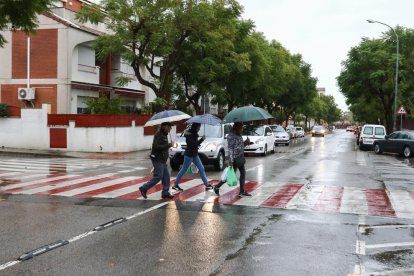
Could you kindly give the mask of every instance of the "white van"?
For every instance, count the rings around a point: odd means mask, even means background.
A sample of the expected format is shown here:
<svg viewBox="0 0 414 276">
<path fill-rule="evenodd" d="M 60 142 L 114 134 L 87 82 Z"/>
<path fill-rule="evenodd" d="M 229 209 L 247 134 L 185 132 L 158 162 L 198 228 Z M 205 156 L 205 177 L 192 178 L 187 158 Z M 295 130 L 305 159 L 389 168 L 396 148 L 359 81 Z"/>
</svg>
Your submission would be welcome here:
<svg viewBox="0 0 414 276">
<path fill-rule="evenodd" d="M 374 125 L 368 124 L 363 126 L 360 136 L 359 141 L 359 149 L 363 150 L 366 149 L 372 149 L 375 140 L 385 139 L 386 134 L 386 130 L 384 126 L 380 125 Z"/>
</svg>

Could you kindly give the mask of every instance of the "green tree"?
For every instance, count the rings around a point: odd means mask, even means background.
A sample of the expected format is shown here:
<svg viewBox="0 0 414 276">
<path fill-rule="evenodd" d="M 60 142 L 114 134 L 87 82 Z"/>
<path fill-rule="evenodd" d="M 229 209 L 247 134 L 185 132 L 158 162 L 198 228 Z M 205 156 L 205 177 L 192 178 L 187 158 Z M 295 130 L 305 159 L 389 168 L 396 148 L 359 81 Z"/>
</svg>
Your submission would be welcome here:
<svg viewBox="0 0 414 276">
<path fill-rule="evenodd" d="M 186 40 L 182 57 L 180 64 L 177 68 L 176 77 L 180 80 L 177 84 L 184 88 L 177 91 L 182 91 L 187 99 L 195 109 L 196 113 L 201 114 L 202 108 L 199 103 L 202 96 L 207 96 L 223 92 L 223 82 L 233 69 L 238 68 L 249 68 L 250 62 L 248 56 L 244 53 L 236 53 L 234 44 L 238 29 L 237 28 L 238 18 L 240 14 L 239 10 L 229 9 L 224 2 L 218 2 L 214 5 L 207 5 L 202 10 L 205 14 L 199 16 L 205 19 L 206 28 L 202 29 L 201 28 Z"/>
<path fill-rule="evenodd" d="M 270 62 L 266 52 L 269 44 L 261 33 L 255 32 L 253 22 L 249 20 L 240 20 L 237 24 L 237 30 L 234 45 L 237 56 L 242 58 L 242 62 L 230 63 L 229 72 L 222 80 L 221 84 L 222 90 L 215 90 L 213 94 L 216 102 L 228 106 L 229 112 L 236 106 L 243 106 L 254 102 L 258 98 L 263 96 L 263 92 L 260 88 L 264 83 L 266 79 L 266 74 L 270 69 Z M 260 89 L 261 91 L 257 94 Z"/>
<path fill-rule="evenodd" d="M 49 11 L 49 6 L 56 0 L 18 0 L 20 1 L 12 0 L 0 0 L 0 30 L 5 30 L 6 28 L 10 28 L 13 30 L 17 30 L 21 29 L 28 34 L 34 32 L 38 25 L 37 16 L 42 13 Z M 0 32 L 0 47 L 3 47 L 6 42 L 7 42 L 2 34 Z"/>
<path fill-rule="evenodd" d="M 311 103 L 312 99 L 316 97 L 316 85 L 317 79 L 311 76 L 311 65 L 302 60 L 302 56 L 298 54 L 291 56 L 290 62 L 286 71 L 285 79 L 287 83 L 287 89 L 282 92 L 277 98 L 276 102 L 280 105 L 287 122 L 290 115 L 294 116 L 295 113 L 299 111 L 308 104 Z"/>
<path fill-rule="evenodd" d="M 373 39 L 363 38 L 359 45 L 354 47 L 349 51 L 347 60 L 342 63 L 343 68 L 341 73 L 337 78 L 340 89 L 346 98 L 347 103 L 357 120 L 372 123 L 377 123 L 379 119 L 384 122 L 388 131 L 392 131 L 394 98 L 396 51 L 396 46 L 395 35 L 390 31 L 385 33 L 381 39 Z M 396 31 L 400 37 L 399 72 L 399 89 L 398 104 L 406 104 L 410 110 L 414 107 L 410 102 L 410 97 L 412 97 L 414 89 L 414 78 L 412 69 L 414 65 L 414 50 L 411 45 L 414 43 L 414 30 L 400 27 L 396 27 Z"/>
<path fill-rule="evenodd" d="M 329 95 L 326 96 L 322 95 L 321 98 L 325 106 L 324 115 L 323 113 L 322 118 L 329 124 L 339 121 L 341 117 L 341 111 L 337 106 L 337 105 L 333 96 Z"/>
<path fill-rule="evenodd" d="M 99 37 L 95 42 L 95 46 L 98 50 L 98 57 L 105 58 L 108 54 L 116 52 L 121 54 L 122 58 L 128 61 L 131 65 L 139 82 L 153 90 L 158 97 L 168 99 L 170 98 L 168 89 L 174 74 L 181 63 L 186 50 L 186 42 L 198 34 L 205 34 L 204 30 L 209 30 L 210 22 L 205 20 L 206 14 L 206 8 L 217 6 L 225 6 L 229 12 L 239 13 L 242 7 L 234 0 L 174 0 L 156 1 L 138 0 L 134 1 L 124 0 L 102 0 L 100 5 L 87 5 L 78 16 L 78 20 L 85 21 L 89 20 L 94 23 L 105 22 L 110 33 Z M 150 78 L 145 77 L 143 67 L 149 71 Z M 157 68 L 161 68 L 160 73 Z"/>
</svg>

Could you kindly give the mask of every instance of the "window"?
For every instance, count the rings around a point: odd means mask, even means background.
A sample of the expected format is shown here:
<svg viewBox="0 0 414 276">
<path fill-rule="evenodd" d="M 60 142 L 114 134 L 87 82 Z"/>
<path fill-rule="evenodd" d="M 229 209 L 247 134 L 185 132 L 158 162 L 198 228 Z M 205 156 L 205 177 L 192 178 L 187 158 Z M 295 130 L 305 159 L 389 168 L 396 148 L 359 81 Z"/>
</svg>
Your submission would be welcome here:
<svg viewBox="0 0 414 276">
<path fill-rule="evenodd" d="M 376 127 L 375 130 L 375 135 L 385 135 L 385 131 L 384 128 L 380 127 Z"/>
<path fill-rule="evenodd" d="M 225 135 L 229 134 L 231 129 L 231 125 L 224 125 L 224 133 Z"/>
<path fill-rule="evenodd" d="M 363 134 L 368 135 L 372 135 L 373 133 L 373 127 L 367 126 L 369 127 L 365 127 L 363 131 Z"/>
<path fill-rule="evenodd" d="M 77 99 L 77 113 L 80 114 L 90 114 L 90 111 L 87 105 L 88 100 L 92 98 L 93 97 L 82 96 L 78 96 Z"/>
<path fill-rule="evenodd" d="M 264 128 L 263 126 L 259 126 L 249 125 L 244 128 L 243 133 L 244 136 L 263 136 L 264 132 Z"/>
<path fill-rule="evenodd" d="M 403 132 L 401 139 L 408 140 L 409 138 L 408 134 L 404 133 Z"/>
<path fill-rule="evenodd" d="M 397 139 L 398 133 L 396 132 L 393 133 L 388 136 L 388 139 Z"/>
<path fill-rule="evenodd" d="M 78 64 L 93 67 L 95 66 L 95 50 L 92 48 L 84 45 L 80 45 L 79 47 L 78 45 Z"/>
</svg>

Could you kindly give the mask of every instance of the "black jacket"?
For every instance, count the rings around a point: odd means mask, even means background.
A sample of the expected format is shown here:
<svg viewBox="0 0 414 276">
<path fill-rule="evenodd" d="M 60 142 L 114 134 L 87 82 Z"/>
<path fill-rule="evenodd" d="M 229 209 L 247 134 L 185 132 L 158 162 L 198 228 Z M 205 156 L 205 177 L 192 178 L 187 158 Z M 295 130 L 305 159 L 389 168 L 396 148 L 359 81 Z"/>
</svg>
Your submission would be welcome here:
<svg viewBox="0 0 414 276">
<path fill-rule="evenodd" d="M 205 139 L 198 139 L 199 136 L 197 132 L 196 131 L 186 130 L 184 134 L 186 138 L 186 142 L 187 146 L 184 154 L 187 156 L 192 157 L 193 157 L 197 156 L 199 147 L 204 140 Z"/>
<path fill-rule="evenodd" d="M 167 134 L 166 134 L 161 130 L 163 129 L 159 129 L 154 136 L 152 147 L 151 155 L 150 155 L 152 160 L 161 162 L 166 163 L 168 159 L 168 154 L 169 144 Z"/>
</svg>

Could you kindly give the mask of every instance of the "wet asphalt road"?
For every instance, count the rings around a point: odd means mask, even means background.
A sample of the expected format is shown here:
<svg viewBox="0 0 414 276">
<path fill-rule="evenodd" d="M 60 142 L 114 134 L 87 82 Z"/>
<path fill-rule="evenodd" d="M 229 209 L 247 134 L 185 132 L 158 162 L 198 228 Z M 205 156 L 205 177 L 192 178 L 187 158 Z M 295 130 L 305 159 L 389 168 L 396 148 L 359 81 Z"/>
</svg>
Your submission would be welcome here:
<svg viewBox="0 0 414 276">
<path fill-rule="evenodd" d="M 238 275 L 414 275 L 414 222 L 411 205 L 396 208 L 401 217 L 370 216 L 353 214 L 326 213 L 314 211 L 292 210 L 194 202 L 172 202 L 133 200 L 80 198 L 49 196 L 0 194 L 0 234 L 1 238 L 0 265 L 15 260 L 24 253 L 59 240 L 70 240 L 75 237 L 71 243 L 0 271 L 1 275 Z M 323 185 L 355 188 L 399 190 L 406 189 L 413 191 L 414 174 L 409 160 L 390 155 L 377 156 L 369 152 L 362 152 L 355 149 L 353 134 L 338 131 L 323 138 L 307 138 L 296 141 L 289 147 L 278 147 L 276 153 L 263 157 L 247 157 L 247 180 L 261 182 L 297 183 L 307 185 L 310 189 Z M 141 166 L 144 174 L 150 166 L 143 152 L 142 159 L 123 161 L 104 160 L 90 167 L 74 168 L 74 172 L 95 175 L 119 170 L 119 166 Z M 99 225 L 112 220 L 130 217 L 128 221 L 101 231 L 87 232 Z M 208 177 L 216 180 L 220 174 L 208 168 Z M 137 174 L 126 169 L 124 175 Z M 85 232 L 90 234 L 78 237 Z"/>
</svg>

